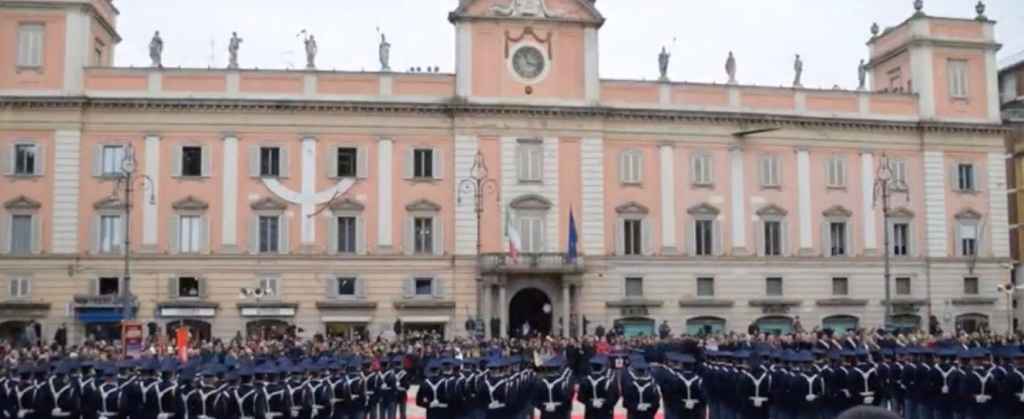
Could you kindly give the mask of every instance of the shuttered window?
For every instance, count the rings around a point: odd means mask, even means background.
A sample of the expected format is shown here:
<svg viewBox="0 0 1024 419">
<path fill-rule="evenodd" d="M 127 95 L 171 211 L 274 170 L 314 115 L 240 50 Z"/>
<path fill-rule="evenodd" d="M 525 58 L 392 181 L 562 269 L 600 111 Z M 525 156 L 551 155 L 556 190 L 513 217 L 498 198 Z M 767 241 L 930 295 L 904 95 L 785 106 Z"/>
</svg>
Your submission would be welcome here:
<svg viewBox="0 0 1024 419">
<path fill-rule="evenodd" d="M 41 67 L 43 63 L 44 43 L 44 38 L 45 28 L 43 24 L 31 23 L 25 23 L 18 26 L 18 40 L 17 63 L 18 67 L 26 67 L 28 68 Z"/>
</svg>

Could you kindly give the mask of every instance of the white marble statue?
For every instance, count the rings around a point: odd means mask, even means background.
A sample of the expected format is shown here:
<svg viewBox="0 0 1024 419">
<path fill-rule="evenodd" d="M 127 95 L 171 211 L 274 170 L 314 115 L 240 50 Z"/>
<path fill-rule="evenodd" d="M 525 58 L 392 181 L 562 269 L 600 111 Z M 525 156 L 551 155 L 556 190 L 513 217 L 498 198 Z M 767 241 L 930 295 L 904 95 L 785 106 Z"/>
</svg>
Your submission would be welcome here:
<svg viewBox="0 0 1024 419">
<path fill-rule="evenodd" d="M 668 72 L 671 55 L 667 51 L 666 47 L 663 47 L 658 57 L 660 77 L 660 80 L 664 81 L 668 80 L 667 72 Z"/>
<path fill-rule="evenodd" d="M 794 62 L 794 70 L 795 76 L 793 84 L 793 87 L 802 87 L 801 81 L 803 69 L 803 63 L 801 58 L 799 54 L 796 54 Z"/>
<path fill-rule="evenodd" d="M 157 68 L 162 68 L 162 55 L 164 44 L 159 32 L 160 31 L 156 31 L 149 45 L 149 52 L 152 63 L 151 66 Z"/>
<path fill-rule="evenodd" d="M 858 90 L 866 90 L 867 66 L 864 59 L 861 59 L 858 68 Z"/>
<path fill-rule="evenodd" d="M 314 36 L 310 33 L 304 40 L 307 61 L 306 68 L 309 69 L 316 69 L 315 61 L 318 51 L 318 46 Z"/>
<path fill-rule="evenodd" d="M 737 64 L 732 51 L 730 51 L 726 62 L 725 67 L 729 79 L 728 84 L 737 84 L 736 76 L 737 68 Z"/>
<path fill-rule="evenodd" d="M 390 52 L 391 44 L 387 41 L 384 33 L 381 33 L 381 40 L 379 46 L 379 59 L 381 66 L 381 71 L 390 71 L 391 69 L 389 64 L 390 56 Z"/>
<path fill-rule="evenodd" d="M 243 40 L 237 36 L 237 32 L 232 32 L 232 36 L 229 42 L 228 48 L 229 56 L 229 63 L 228 68 L 233 69 L 239 68 L 238 59 L 238 54 L 241 44 Z"/>
</svg>

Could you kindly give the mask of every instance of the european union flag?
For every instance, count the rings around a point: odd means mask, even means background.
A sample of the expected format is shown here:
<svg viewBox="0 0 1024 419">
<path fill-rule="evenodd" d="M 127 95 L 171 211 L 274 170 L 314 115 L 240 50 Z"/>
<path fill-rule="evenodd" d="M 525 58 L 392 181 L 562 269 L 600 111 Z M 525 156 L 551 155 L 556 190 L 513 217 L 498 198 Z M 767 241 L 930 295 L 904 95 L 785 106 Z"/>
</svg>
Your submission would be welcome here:
<svg viewBox="0 0 1024 419">
<path fill-rule="evenodd" d="M 567 257 L 567 263 L 575 263 L 578 256 L 578 236 L 572 207 L 570 207 L 569 220 L 568 246 Z"/>
</svg>

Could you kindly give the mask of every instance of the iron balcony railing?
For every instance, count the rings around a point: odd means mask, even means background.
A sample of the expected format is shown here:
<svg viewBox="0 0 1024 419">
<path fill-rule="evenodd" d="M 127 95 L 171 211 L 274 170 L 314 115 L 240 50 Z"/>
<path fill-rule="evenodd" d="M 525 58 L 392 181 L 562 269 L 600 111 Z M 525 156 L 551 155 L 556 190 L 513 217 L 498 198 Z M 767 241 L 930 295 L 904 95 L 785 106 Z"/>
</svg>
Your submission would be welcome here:
<svg viewBox="0 0 1024 419">
<path fill-rule="evenodd" d="M 584 262 L 582 257 L 569 258 L 566 253 L 520 253 L 514 258 L 507 253 L 489 253 L 480 255 L 479 260 L 481 272 L 486 273 L 554 273 L 565 274 L 582 273 L 584 269 Z"/>
</svg>

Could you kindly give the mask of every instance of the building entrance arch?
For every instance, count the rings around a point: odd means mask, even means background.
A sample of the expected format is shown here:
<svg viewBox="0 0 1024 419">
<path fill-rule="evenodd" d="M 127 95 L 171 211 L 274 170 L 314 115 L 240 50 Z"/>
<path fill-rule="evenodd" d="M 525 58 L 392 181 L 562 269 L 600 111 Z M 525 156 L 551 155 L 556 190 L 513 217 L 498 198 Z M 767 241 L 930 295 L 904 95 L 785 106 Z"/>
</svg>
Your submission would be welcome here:
<svg viewBox="0 0 1024 419">
<path fill-rule="evenodd" d="M 550 335 L 552 331 L 554 306 L 549 295 L 540 289 L 531 287 L 522 289 L 515 293 L 509 302 L 510 335 L 519 336 L 530 334 Z"/>
</svg>

